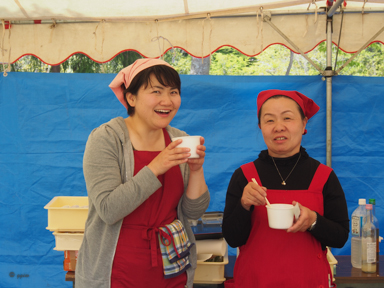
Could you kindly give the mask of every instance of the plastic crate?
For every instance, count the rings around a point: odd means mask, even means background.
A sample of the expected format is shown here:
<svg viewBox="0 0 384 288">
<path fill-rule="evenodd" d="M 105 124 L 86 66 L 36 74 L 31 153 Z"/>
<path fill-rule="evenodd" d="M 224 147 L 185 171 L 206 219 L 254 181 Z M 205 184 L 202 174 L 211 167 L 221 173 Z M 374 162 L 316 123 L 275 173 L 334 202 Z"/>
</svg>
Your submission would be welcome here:
<svg viewBox="0 0 384 288">
<path fill-rule="evenodd" d="M 224 257 L 222 262 L 211 262 L 197 261 L 197 267 L 195 271 L 194 284 L 221 284 L 227 279 L 224 277 L 225 267 L 228 263 L 228 248 L 226 248 Z"/>
<path fill-rule="evenodd" d="M 70 232 L 80 232 L 84 231 L 85 227 L 85 223 L 88 215 L 88 197 L 76 196 L 55 196 L 44 208 L 48 210 L 48 225 L 47 229 L 51 231 Z"/>
<path fill-rule="evenodd" d="M 228 264 L 228 255 L 227 253 L 224 257 L 223 262 L 198 262 L 197 265 L 195 272 L 194 282 L 192 283 L 199 284 L 219 284 L 223 283 L 226 279 L 224 276 L 225 269 L 225 265 Z"/>
<path fill-rule="evenodd" d="M 59 251 L 74 250 L 79 250 L 82 242 L 83 241 L 84 233 L 78 232 L 53 232 L 54 237 L 55 235 L 55 239 L 56 247 L 53 249 Z"/>
<path fill-rule="evenodd" d="M 218 211 L 214 212 L 208 212 L 204 213 L 200 219 L 196 220 L 189 220 L 192 230 L 195 236 L 196 240 L 213 239 L 219 239 L 223 238 L 222 229 L 223 212 Z"/>
</svg>

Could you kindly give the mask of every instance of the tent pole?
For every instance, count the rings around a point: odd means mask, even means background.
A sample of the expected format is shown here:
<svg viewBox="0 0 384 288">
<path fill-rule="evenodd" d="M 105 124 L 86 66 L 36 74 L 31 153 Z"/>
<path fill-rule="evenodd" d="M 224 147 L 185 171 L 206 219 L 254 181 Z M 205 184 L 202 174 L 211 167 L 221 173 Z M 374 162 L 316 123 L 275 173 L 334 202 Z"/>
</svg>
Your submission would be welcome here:
<svg viewBox="0 0 384 288">
<path fill-rule="evenodd" d="M 327 13 L 326 41 L 326 58 L 327 66 L 323 74 L 326 80 L 326 165 L 332 168 L 332 76 L 336 75 L 332 69 L 332 43 L 333 21 L 333 15 L 338 8 L 340 7 L 344 0 L 337 0 L 329 9 Z"/>
<path fill-rule="evenodd" d="M 327 69 L 326 67 L 327 72 L 331 72 L 329 75 L 325 77 L 326 81 L 326 165 L 332 168 L 332 78 L 333 74 L 332 68 L 332 21 L 333 21 L 332 17 L 327 17 L 326 49 L 326 55 Z"/>
<path fill-rule="evenodd" d="M 332 17 L 333 15 L 336 11 L 341 5 L 344 1 L 345 0 L 337 0 L 336 3 L 333 4 L 329 10 L 327 14 L 328 17 Z"/>
</svg>

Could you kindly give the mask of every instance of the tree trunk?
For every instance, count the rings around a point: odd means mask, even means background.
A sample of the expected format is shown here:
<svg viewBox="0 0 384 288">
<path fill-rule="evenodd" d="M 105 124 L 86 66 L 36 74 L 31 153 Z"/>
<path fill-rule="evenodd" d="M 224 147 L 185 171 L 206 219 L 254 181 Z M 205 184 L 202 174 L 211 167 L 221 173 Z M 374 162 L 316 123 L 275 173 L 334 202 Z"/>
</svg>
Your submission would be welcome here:
<svg viewBox="0 0 384 288">
<path fill-rule="evenodd" d="M 52 65 L 50 71 L 50 73 L 60 73 L 60 64 L 58 65 Z"/>
<path fill-rule="evenodd" d="M 193 75 L 209 75 L 210 65 L 210 55 L 209 57 L 203 58 L 198 58 L 192 57 L 191 68 L 190 74 Z"/>
<path fill-rule="evenodd" d="M 288 67 L 286 72 L 285 75 L 289 75 L 290 73 L 290 71 L 292 67 L 294 56 L 294 54 L 291 50 L 290 52 L 290 59 Z"/>
</svg>

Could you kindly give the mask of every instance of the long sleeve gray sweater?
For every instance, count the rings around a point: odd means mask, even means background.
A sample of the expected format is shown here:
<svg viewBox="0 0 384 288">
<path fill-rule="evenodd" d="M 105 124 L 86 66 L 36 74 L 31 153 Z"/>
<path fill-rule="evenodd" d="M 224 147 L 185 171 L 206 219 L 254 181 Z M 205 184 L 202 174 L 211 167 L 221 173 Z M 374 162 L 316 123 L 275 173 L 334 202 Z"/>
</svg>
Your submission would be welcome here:
<svg viewBox="0 0 384 288">
<path fill-rule="evenodd" d="M 161 187 L 161 183 L 148 167 L 145 167 L 134 176 L 134 162 L 133 149 L 123 117 L 118 117 L 102 125 L 91 132 L 86 145 L 83 161 L 83 168 L 89 200 L 89 211 L 85 227 L 84 238 L 78 255 L 76 271 L 76 288 L 110 288 L 110 279 L 115 251 L 123 219 L 133 211 Z M 184 183 L 184 193 L 179 202 L 177 210 L 178 218 L 184 225 L 191 242 L 196 242 L 193 233 L 188 223 L 188 219 L 197 219 L 202 216 L 208 207 L 210 198 L 208 190 L 197 199 L 189 199 L 185 194 L 189 178 L 189 166 L 183 163 L 180 167 Z M 191 268 L 187 270 L 187 287 L 192 288 L 193 284 L 194 272 L 196 268 L 196 248 L 194 244 L 190 256 Z M 171 137 L 186 136 L 185 132 L 169 126 L 165 128 Z"/>
</svg>

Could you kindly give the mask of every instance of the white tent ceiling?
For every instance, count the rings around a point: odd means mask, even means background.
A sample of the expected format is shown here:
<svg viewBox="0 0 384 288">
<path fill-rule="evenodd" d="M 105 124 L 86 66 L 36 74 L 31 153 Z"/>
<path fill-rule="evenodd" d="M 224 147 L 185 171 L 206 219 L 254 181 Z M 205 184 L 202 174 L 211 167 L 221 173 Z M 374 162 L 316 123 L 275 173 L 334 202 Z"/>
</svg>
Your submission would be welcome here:
<svg viewBox="0 0 384 288">
<path fill-rule="evenodd" d="M 1 38 L 0 44 L 1 54 L 0 62 L 13 62 L 25 55 L 35 55 L 48 64 L 57 64 L 64 61 L 73 54 L 81 52 L 98 62 L 106 62 L 122 51 L 134 50 L 146 57 L 158 57 L 173 47 L 181 48 L 196 57 L 204 57 L 223 46 L 232 46 L 247 55 L 257 55 L 270 45 L 278 43 L 286 46 L 295 52 L 307 52 L 326 39 L 326 27 L 327 17 L 325 11 L 326 1 L 305 0 L 288 0 L 284 1 L 268 0 L 114 0 L 106 1 L 92 0 L 0 0 Z M 364 45 L 376 41 L 384 43 L 384 1 L 374 0 L 367 2 L 356 0 L 347 2 L 342 19 L 339 8 L 333 18 L 333 42 L 338 44 L 341 22 L 342 26 L 340 48 L 347 52 L 355 52 Z"/>
</svg>

